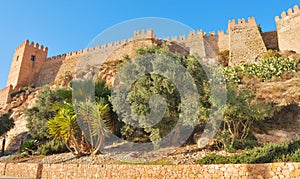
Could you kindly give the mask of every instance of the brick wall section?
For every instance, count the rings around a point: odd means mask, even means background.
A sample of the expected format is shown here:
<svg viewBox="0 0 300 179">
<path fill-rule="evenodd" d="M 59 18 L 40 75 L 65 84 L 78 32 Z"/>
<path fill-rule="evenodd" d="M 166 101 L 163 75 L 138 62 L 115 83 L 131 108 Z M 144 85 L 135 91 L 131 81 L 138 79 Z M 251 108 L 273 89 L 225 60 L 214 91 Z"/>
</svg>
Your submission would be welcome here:
<svg viewBox="0 0 300 179">
<path fill-rule="evenodd" d="M 6 104 L 10 99 L 10 94 L 12 91 L 12 86 L 7 86 L 9 87 L 6 87 L 0 90 L 0 104 Z"/>
<path fill-rule="evenodd" d="M 85 178 L 89 179 L 96 178 L 114 178 L 118 179 L 134 178 L 206 178 L 210 176 L 210 178 L 277 178 L 300 178 L 300 163 L 282 163 L 260 164 L 248 164 L 204 165 L 120 165 L 91 165 L 63 164 L 30 164 L 26 163 L 18 164 L 8 163 L 6 169 L 5 176 L 11 176 L 35 178 L 41 176 L 40 178 L 51 179 L 71 178 L 69 179 Z M 3 168 L 3 164 L 0 164 L 0 166 Z"/>
<path fill-rule="evenodd" d="M 266 50 L 266 48 L 261 35 L 259 31 L 254 18 L 248 18 L 248 22 L 245 21 L 245 19 L 239 19 L 237 24 L 236 24 L 235 20 L 229 21 L 229 33 L 230 59 L 229 64 L 230 66 L 235 65 L 242 63 L 253 63 L 259 60 L 260 55 L 262 55 Z"/>
<path fill-rule="evenodd" d="M 299 53 L 300 53 L 300 42 L 299 44 L 300 38 L 300 11 L 298 6 L 297 5 L 292 9 L 288 9 L 288 12 L 282 12 L 281 17 L 281 18 L 277 16 L 275 18 L 278 34 L 279 47 L 281 51 L 288 50 L 293 50 Z"/>
</svg>

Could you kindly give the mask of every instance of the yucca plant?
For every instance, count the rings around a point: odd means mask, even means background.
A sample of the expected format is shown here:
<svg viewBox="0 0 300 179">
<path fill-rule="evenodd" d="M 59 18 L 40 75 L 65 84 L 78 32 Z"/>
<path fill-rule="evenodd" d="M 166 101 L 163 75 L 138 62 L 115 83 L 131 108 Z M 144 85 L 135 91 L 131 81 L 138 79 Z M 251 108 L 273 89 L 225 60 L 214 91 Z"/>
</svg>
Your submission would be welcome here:
<svg viewBox="0 0 300 179">
<path fill-rule="evenodd" d="M 81 102 L 76 105 L 76 108 L 79 120 L 80 126 L 81 124 L 84 129 L 85 135 L 86 135 L 93 148 L 91 153 L 93 155 L 97 154 L 100 150 L 100 149 L 103 144 L 105 136 L 108 134 L 109 130 L 110 122 L 109 124 L 110 118 L 110 110 L 109 105 L 106 99 L 102 98 L 101 98 L 98 103 L 94 102 Z"/>
<path fill-rule="evenodd" d="M 58 113 L 54 118 L 49 120 L 47 123 L 49 131 L 49 134 L 52 135 L 53 139 L 63 141 L 68 149 L 75 155 L 77 156 L 81 156 L 82 152 L 80 148 L 79 140 L 78 140 L 80 133 L 80 129 L 77 123 L 76 116 L 73 109 L 72 105 L 68 104 L 65 104 L 65 105 L 61 107 Z"/>
</svg>

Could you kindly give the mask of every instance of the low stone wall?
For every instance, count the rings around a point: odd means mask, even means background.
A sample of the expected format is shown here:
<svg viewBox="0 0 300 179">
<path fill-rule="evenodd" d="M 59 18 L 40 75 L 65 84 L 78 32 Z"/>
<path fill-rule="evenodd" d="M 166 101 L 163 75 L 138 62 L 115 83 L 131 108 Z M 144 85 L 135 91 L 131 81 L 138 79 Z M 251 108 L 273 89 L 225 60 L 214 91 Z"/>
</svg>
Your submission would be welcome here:
<svg viewBox="0 0 300 179">
<path fill-rule="evenodd" d="M 0 176 L 3 175 L 5 175 L 5 165 L 7 164 L 3 163 L 0 163 Z"/>
<path fill-rule="evenodd" d="M 26 178 L 40 178 L 41 174 L 41 170 L 42 164 L 26 163 L 15 163 L 17 164 L 11 163 L 7 163 L 5 170 L 5 176 L 12 176 Z"/>
<path fill-rule="evenodd" d="M 282 163 L 260 164 L 237 164 L 215 165 L 120 165 L 88 165 L 66 164 L 27 164 L 29 163 L 16 164 L 10 163 L 5 167 L 5 165 L 0 163 L 0 172 L 5 168 L 5 176 L 11 176 L 31 178 L 49 178 L 53 179 L 70 178 L 78 179 L 83 178 L 87 179 L 92 178 L 160 178 L 300 178 L 300 163 Z"/>
</svg>

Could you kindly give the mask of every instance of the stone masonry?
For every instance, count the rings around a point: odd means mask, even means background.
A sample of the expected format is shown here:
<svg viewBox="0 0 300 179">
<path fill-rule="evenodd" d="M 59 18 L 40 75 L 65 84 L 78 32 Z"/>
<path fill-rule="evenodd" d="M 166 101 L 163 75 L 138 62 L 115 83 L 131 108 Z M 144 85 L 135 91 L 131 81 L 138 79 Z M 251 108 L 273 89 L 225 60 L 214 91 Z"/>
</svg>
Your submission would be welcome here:
<svg viewBox="0 0 300 179">
<path fill-rule="evenodd" d="M 228 28 L 225 33 L 222 29 L 217 34 L 211 31 L 208 35 L 201 30 L 191 31 L 187 37 L 184 35 L 167 38 L 163 38 L 163 41 L 157 38 L 155 34 L 151 29 L 139 31 L 134 31 L 133 38 L 106 44 L 99 46 L 55 56 L 47 58 L 48 48 L 27 40 L 16 48 L 7 82 L 7 87 L 0 91 L 0 105 L 9 102 L 10 98 L 10 93 L 16 91 L 20 88 L 30 85 L 41 86 L 56 81 L 61 78 L 67 73 L 73 74 L 82 66 L 95 65 L 100 58 L 103 61 L 120 59 L 125 55 L 133 56 L 136 49 L 153 44 L 160 44 L 165 43 L 169 46 L 170 51 L 179 53 L 183 55 L 193 54 L 206 59 L 214 57 L 221 52 L 227 50 L 230 52 L 230 56 L 229 65 L 237 65 L 241 63 L 254 63 L 258 61 L 261 55 L 269 49 L 283 50 L 292 50 L 300 53 L 300 13 L 299 8 L 296 4 L 294 8 L 282 13 L 281 18 L 277 16 L 275 19 L 277 27 L 277 31 L 265 32 L 263 33 L 259 32 L 256 22 L 254 18 L 248 18 L 247 23 L 245 19 L 239 19 L 237 23 L 233 20 L 228 21 Z"/>
<path fill-rule="evenodd" d="M 11 176 L 27 178 L 58 179 L 66 178 L 71 179 L 85 178 L 92 179 L 97 178 L 101 179 L 108 178 L 122 179 L 137 178 L 192 178 L 198 179 L 207 178 L 223 179 L 236 178 L 276 178 L 280 179 L 289 178 L 300 178 L 300 163 L 279 163 L 257 164 L 230 164 L 200 165 L 140 165 L 120 164 L 110 165 L 106 164 L 100 165 L 63 164 L 46 164 L 24 163 L 0 163 L 0 176 Z"/>
<path fill-rule="evenodd" d="M 280 50 L 292 50 L 298 52 L 296 53 L 300 53 L 300 33 L 299 35 L 300 29 L 300 11 L 298 6 L 296 4 L 293 9 L 289 8 L 287 12 L 282 12 L 281 17 L 277 16 L 275 18 L 277 29 L 279 46 Z"/>
</svg>

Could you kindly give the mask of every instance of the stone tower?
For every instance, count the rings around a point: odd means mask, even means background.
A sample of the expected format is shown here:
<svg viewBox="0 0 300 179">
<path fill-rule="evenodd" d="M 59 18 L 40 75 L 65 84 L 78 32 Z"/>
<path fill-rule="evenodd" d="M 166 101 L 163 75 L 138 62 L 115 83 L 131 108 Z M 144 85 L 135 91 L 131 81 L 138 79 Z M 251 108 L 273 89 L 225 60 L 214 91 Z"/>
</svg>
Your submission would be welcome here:
<svg viewBox="0 0 300 179">
<path fill-rule="evenodd" d="M 30 85 L 35 84 L 35 81 L 38 77 L 40 71 L 47 57 L 48 48 L 47 47 L 45 48 L 37 43 L 31 42 L 31 43 L 27 40 L 24 42 L 18 47 L 16 49 L 13 57 L 11 66 L 10 71 L 7 82 L 7 86 L 13 85 L 12 86 L 14 89 Z"/>
<path fill-rule="evenodd" d="M 261 34 L 258 29 L 256 22 L 254 18 L 248 18 L 248 22 L 246 22 L 244 18 L 238 20 L 238 23 L 235 22 L 235 20 L 229 21 L 228 27 L 229 31 L 229 39 L 230 59 L 229 64 L 230 66 L 239 64 L 240 63 L 252 63 L 256 62 L 259 58 L 260 54 L 261 55 L 267 50 L 263 40 Z"/>
</svg>

